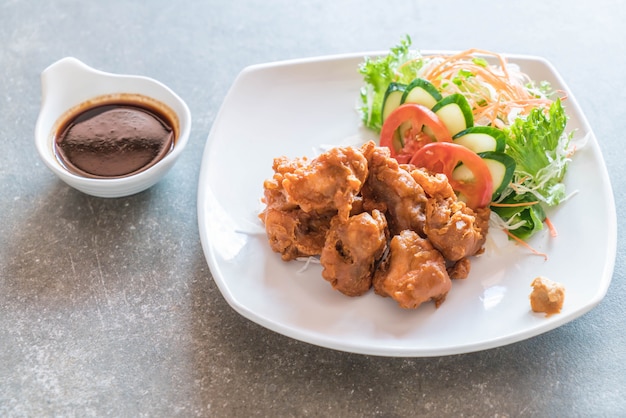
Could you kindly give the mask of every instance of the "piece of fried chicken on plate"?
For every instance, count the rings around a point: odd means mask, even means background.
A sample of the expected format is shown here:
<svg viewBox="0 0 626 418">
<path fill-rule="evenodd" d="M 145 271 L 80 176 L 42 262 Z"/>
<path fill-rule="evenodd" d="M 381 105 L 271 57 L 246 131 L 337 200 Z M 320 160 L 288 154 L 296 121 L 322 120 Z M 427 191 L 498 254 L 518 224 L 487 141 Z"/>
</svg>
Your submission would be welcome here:
<svg viewBox="0 0 626 418">
<path fill-rule="evenodd" d="M 287 202 L 299 206 L 304 212 L 324 212 L 336 210 L 342 220 L 346 220 L 349 215 L 354 201 L 359 193 L 368 173 L 367 161 L 359 148 L 353 147 L 335 147 L 309 161 L 305 158 L 299 159 L 295 162 L 282 159 L 275 160 L 274 169 L 276 173 L 274 180 L 278 182 L 282 188 Z"/>
<path fill-rule="evenodd" d="M 381 263 L 374 276 L 373 284 L 376 294 L 393 298 L 402 308 L 413 309 L 428 301 L 433 300 L 437 307 L 442 303 L 451 287 L 451 281 L 446 269 L 446 263 L 441 253 L 434 248 L 427 239 L 421 238 L 415 231 L 405 230 L 392 238 L 389 247 L 389 252 Z"/>
<path fill-rule="evenodd" d="M 432 245 L 440 251 L 447 260 L 456 261 L 480 253 L 486 240 L 490 208 L 485 208 L 474 210 L 466 206 L 464 202 L 459 201 L 455 198 L 430 198 L 426 205 L 426 221 L 424 230 Z"/>
<path fill-rule="evenodd" d="M 375 209 L 372 213 L 364 212 L 350 217 L 347 221 L 343 221 L 338 217 L 333 218 L 320 259 L 320 263 L 323 267 L 322 275 L 324 279 L 331 283 L 333 288 L 348 296 L 358 296 L 364 294 L 371 288 L 373 275 L 378 261 L 386 249 L 387 243 L 387 223 L 383 214 Z"/>
<path fill-rule="evenodd" d="M 326 235 L 330 227 L 330 222 L 335 213 L 318 214 L 305 212 L 298 208 L 287 210 L 280 210 L 266 207 L 261 218 L 264 223 L 269 244 L 273 251 L 281 254 L 281 258 L 285 261 L 289 261 L 302 257 L 316 256 L 320 254 L 324 246 Z"/>
<path fill-rule="evenodd" d="M 427 194 L 428 198 L 425 208 L 425 218 L 424 232 L 435 248 L 441 252 L 447 261 L 458 261 L 469 256 L 475 255 L 481 251 L 487 236 L 490 210 L 488 207 L 474 210 L 458 199 L 444 174 L 432 174 L 421 168 L 414 168 L 410 170 L 412 176 Z"/>
<path fill-rule="evenodd" d="M 408 171 L 399 165 L 395 159 L 390 157 L 390 152 L 388 148 L 376 147 L 370 147 L 364 153 L 368 161 L 370 173 L 362 190 L 362 194 L 364 201 L 364 207 L 369 210 L 375 208 L 384 212 L 388 222 L 391 235 L 395 235 L 406 229 L 410 229 L 422 234 L 425 220 L 425 212 L 426 196 L 421 186 L 416 182 Z"/>
</svg>

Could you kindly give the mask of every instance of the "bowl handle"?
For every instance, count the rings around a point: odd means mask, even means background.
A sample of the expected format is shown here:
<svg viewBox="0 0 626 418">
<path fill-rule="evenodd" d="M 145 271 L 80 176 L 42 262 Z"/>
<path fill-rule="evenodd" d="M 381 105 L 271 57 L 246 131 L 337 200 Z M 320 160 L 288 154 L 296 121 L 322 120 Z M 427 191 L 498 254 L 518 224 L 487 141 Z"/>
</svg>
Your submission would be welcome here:
<svg viewBox="0 0 626 418">
<path fill-rule="evenodd" d="M 42 102 L 44 105 L 49 97 L 62 97 L 64 93 L 71 89 L 75 88 L 77 80 L 83 79 L 85 75 L 98 73 L 98 71 L 88 66 L 81 61 L 73 57 L 65 57 L 48 66 L 41 74 L 42 94 Z"/>
</svg>

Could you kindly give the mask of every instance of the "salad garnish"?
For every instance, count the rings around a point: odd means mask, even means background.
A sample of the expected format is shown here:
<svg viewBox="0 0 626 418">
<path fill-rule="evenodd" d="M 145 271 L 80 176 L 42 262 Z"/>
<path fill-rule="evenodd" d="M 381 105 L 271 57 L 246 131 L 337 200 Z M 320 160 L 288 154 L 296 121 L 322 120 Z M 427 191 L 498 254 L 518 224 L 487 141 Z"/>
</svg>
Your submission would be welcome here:
<svg viewBox="0 0 626 418">
<path fill-rule="evenodd" d="M 486 204 L 492 209 L 491 224 L 502 229 L 513 239 L 524 242 L 546 226 L 554 236 L 557 232 L 546 215 L 546 209 L 558 205 L 568 198 L 563 180 L 574 150 L 571 144 L 573 132 L 566 132 L 567 116 L 562 102 L 567 99 L 561 92 L 555 91 L 547 81 L 533 80 L 516 65 L 509 63 L 505 55 L 478 49 L 471 49 L 450 55 L 424 55 L 411 47 L 411 38 L 407 35 L 384 56 L 364 59 L 358 70 L 365 81 L 360 93 L 359 110 L 364 127 L 381 134 L 381 145 L 389 147 L 400 163 L 408 163 L 427 144 L 449 144 L 432 146 L 440 167 L 447 167 L 447 175 L 460 185 L 456 190 L 462 200 L 476 204 L 485 200 L 473 195 L 462 195 L 473 187 L 462 187 L 462 183 L 471 184 L 479 180 L 485 183 L 484 174 L 478 179 L 475 173 L 484 173 L 485 167 L 492 176 L 493 194 Z M 481 158 L 483 163 L 472 163 L 472 170 L 458 164 L 458 152 L 450 143 L 467 147 Z M 445 162 L 446 155 L 456 159 L 454 171 Z M 441 123 L 447 128 L 449 135 L 441 135 Z"/>
</svg>

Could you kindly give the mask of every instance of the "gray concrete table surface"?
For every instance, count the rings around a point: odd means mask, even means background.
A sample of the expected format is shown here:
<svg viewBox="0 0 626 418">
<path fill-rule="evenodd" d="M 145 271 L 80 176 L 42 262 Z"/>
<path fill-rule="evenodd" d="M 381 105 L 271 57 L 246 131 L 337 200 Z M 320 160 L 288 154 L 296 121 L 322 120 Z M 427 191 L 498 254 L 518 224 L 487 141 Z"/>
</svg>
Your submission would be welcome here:
<svg viewBox="0 0 626 418">
<path fill-rule="evenodd" d="M 613 280 L 605 299 L 592 311 L 562 327 L 529 340 L 481 352 L 434 358 L 387 358 L 339 352 L 292 340 L 241 317 L 227 304 L 212 279 L 200 244 L 196 213 L 197 186 L 205 140 L 226 93 L 238 72 L 248 65 L 284 59 L 387 49 L 408 33 L 418 48 L 456 50 L 477 47 L 496 51 L 543 56 L 555 65 L 577 98 L 600 142 L 614 189 L 620 231 L 624 229 L 626 174 L 624 139 L 626 128 L 626 6 L 619 1 L 519 2 L 491 1 L 291 1 L 281 0 L 187 1 L 1 1 L 0 6 L 0 319 L 0 416 L 582 416 L 617 416 L 626 414 L 626 368 L 624 254 L 626 242 L 618 230 L 618 252 Z M 146 192 L 130 197 L 110 200 L 89 197 L 65 186 L 41 163 L 34 147 L 33 132 L 40 102 L 40 72 L 51 63 L 70 54 L 101 70 L 152 76 L 173 88 L 190 106 L 194 120 L 189 146 L 168 177 Z"/>
</svg>

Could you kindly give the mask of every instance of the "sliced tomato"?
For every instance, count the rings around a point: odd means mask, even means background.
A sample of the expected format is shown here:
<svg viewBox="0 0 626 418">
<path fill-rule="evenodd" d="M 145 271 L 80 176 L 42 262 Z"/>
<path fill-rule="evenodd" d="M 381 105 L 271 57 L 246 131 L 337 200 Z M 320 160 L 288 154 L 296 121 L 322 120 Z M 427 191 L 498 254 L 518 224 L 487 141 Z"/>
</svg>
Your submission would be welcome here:
<svg viewBox="0 0 626 418">
<path fill-rule="evenodd" d="M 391 156 L 395 158 L 401 163 L 405 163 L 409 162 L 415 152 L 421 148 L 426 144 L 432 142 L 432 138 L 421 131 L 424 127 L 428 127 L 432 133 L 436 141 L 452 142 L 450 133 L 446 127 L 436 114 L 426 107 L 418 104 L 409 103 L 405 103 L 393 110 L 389 115 L 382 126 L 380 140 L 380 145 L 387 147 L 391 150 Z M 397 139 L 396 131 L 402 126 L 405 127 L 409 126 L 404 137 Z"/>
<path fill-rule="evenodd" d="M 409 162 L 416 166 L 425 168 L 432 172 L 442 173 L 446 175 L 452 188 L 463 196 L 468 206 L 473 209 L 484 207 L 490 204 L 493 191 L 493 180 L 487 164 L 473 151 L 461 145 L 450 142 L 433 142 L 424 146 L 415 153 Z M 453 173 L 459 164 L 463 164 L 471 173 L 471 178 L 462 180 L 454 178 Z"/>
</svg>

